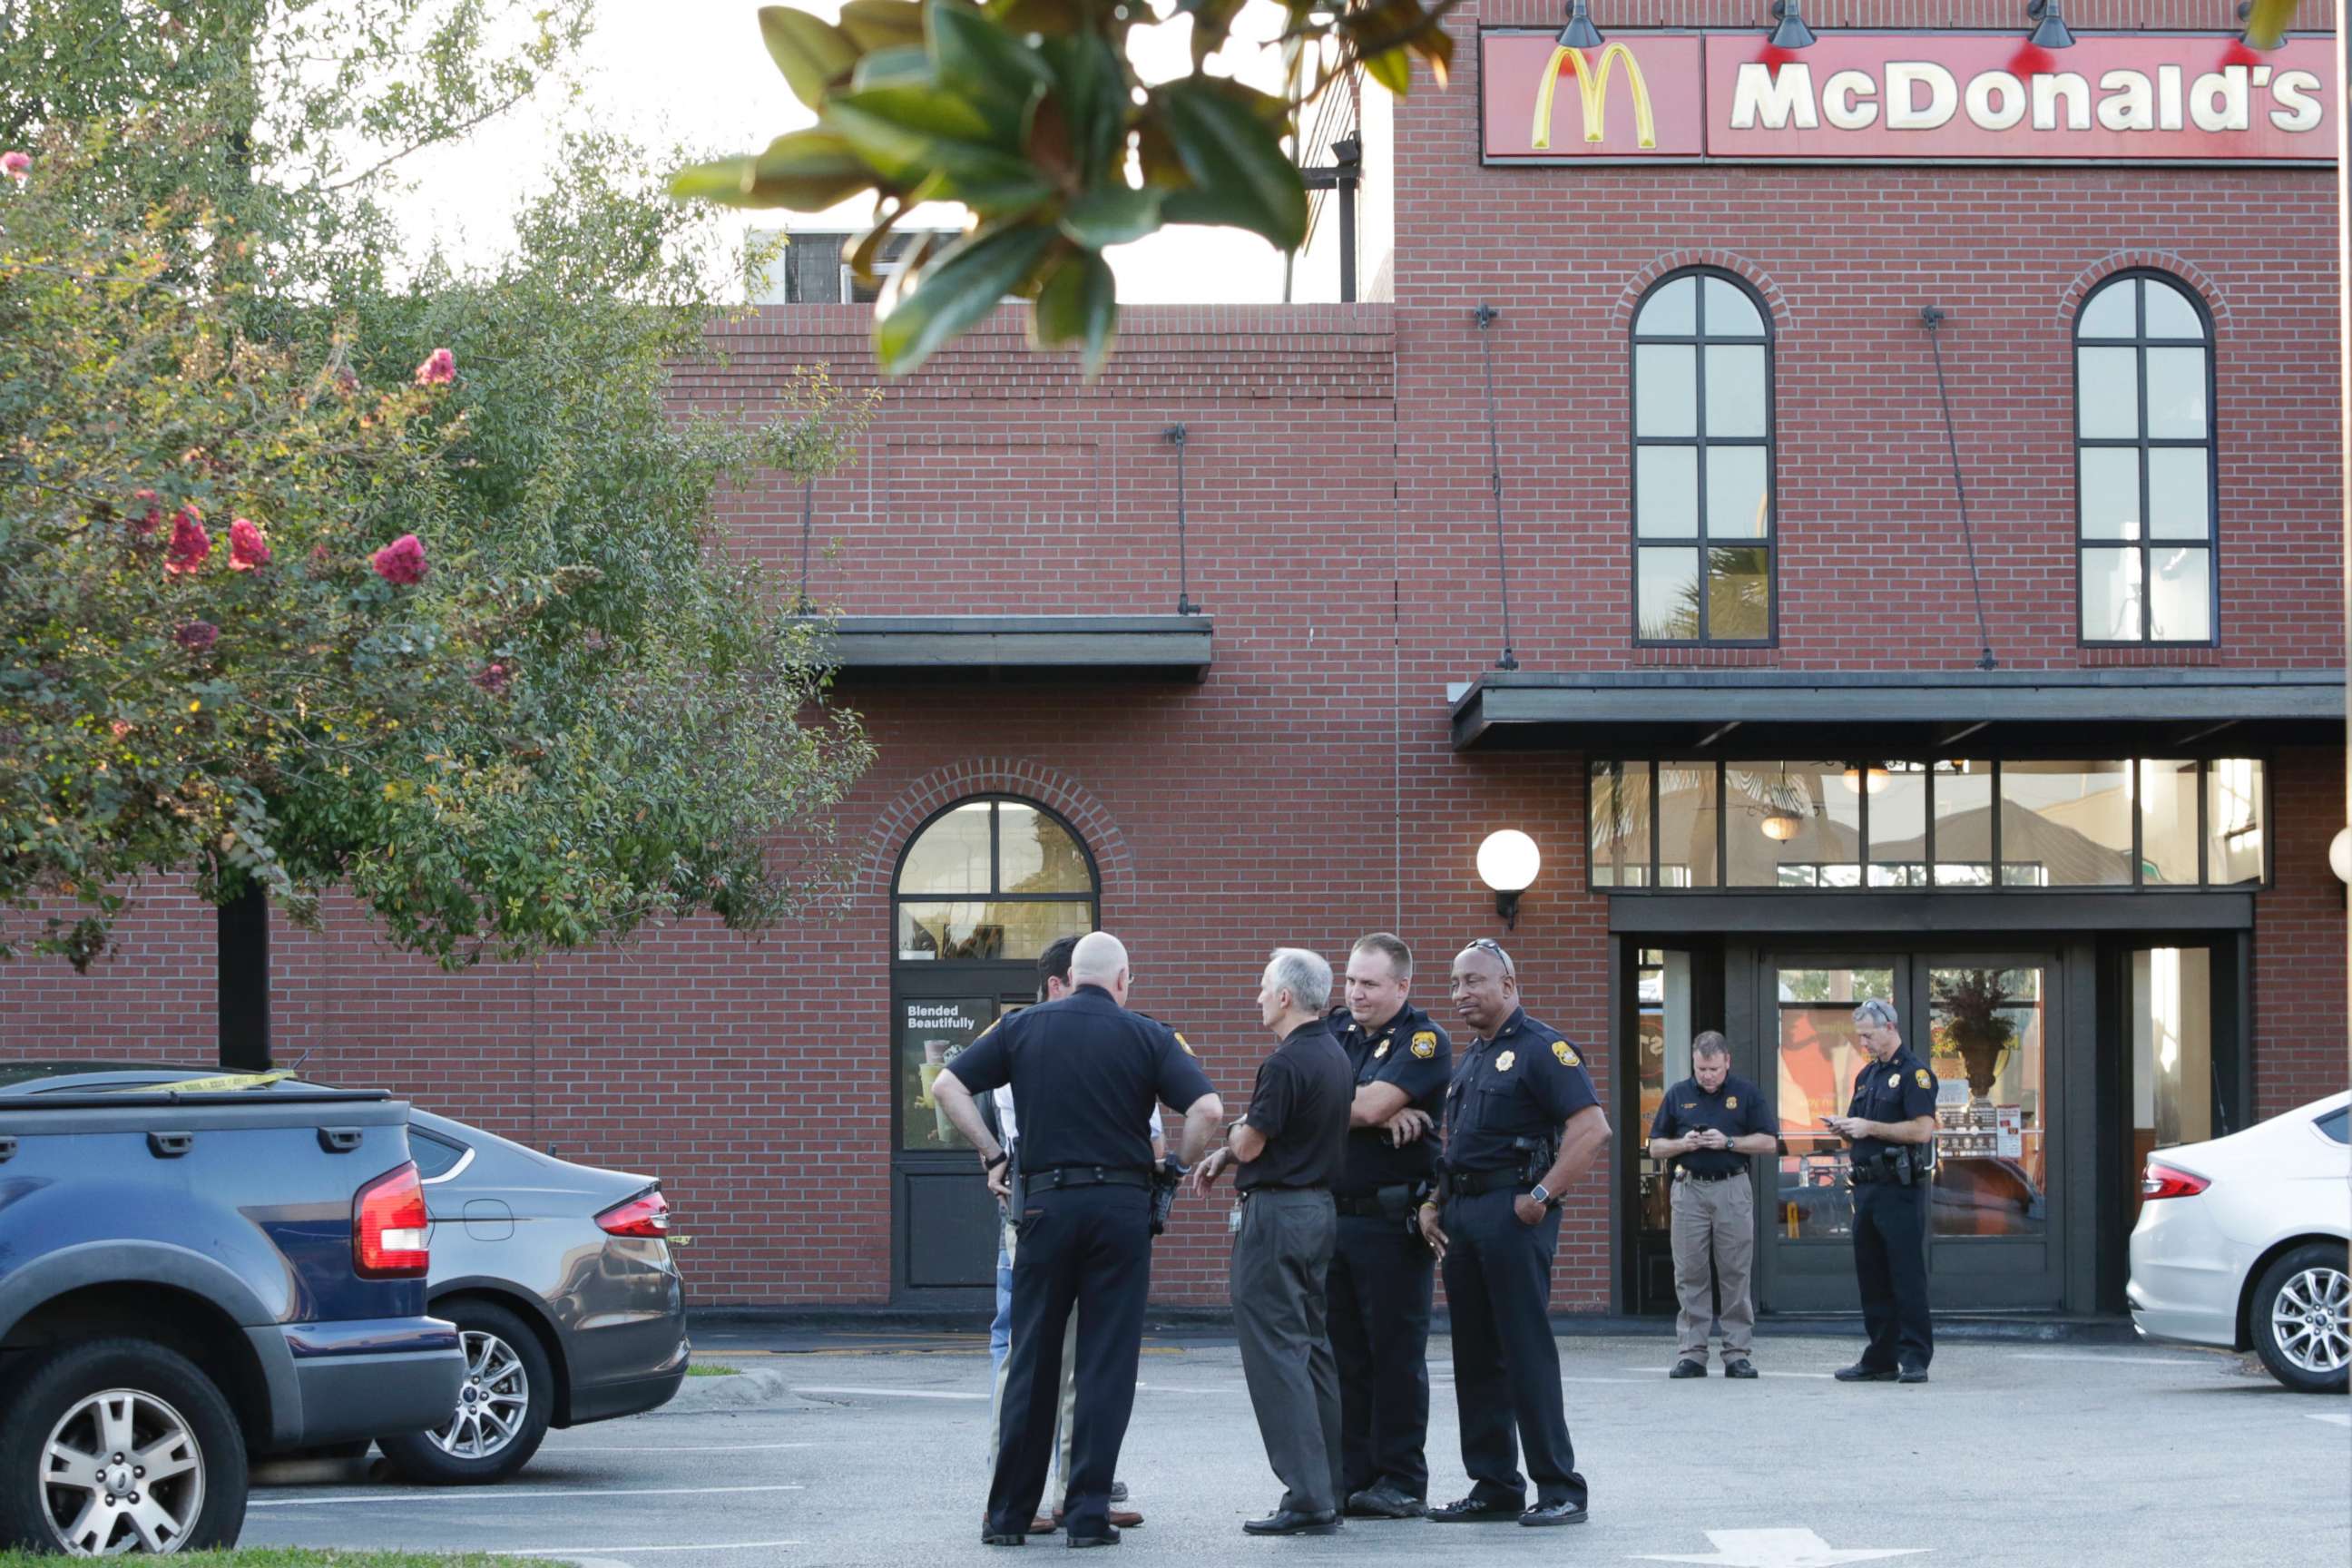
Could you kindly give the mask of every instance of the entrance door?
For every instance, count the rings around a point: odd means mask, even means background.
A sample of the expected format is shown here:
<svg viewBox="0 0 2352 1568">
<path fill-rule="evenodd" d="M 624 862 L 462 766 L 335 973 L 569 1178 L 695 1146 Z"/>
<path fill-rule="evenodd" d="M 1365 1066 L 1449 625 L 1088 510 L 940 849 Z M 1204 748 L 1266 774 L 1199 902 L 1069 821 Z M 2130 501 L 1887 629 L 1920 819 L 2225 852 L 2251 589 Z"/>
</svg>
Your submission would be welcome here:
<svg viewBox="0 0 2352 1568">
<path fill-rule="evenodd" d="M 2000 952 L 1781 954 L 1761 964 L 1759 1016 L 1773 1028 L 1776 1105 L 1784 1151 L 1771 1174 L 1775 1188 L 1759 1205 L 1761 1305 L 1779 1311 L 1858 1311 L 1852 1253 L 1853 1208 L 1847 1145 L 1821 1124 L 1821 1117 L 1843 1113 L 1867 1055 L 1854 1040 L 1851 1016 L 1855 1004 L 1873 996 L 1895 1003 L 1906 1045 L 1927 1060 L 1939 1079 L 1937 1152 L 1927 1244 L 1933 1301 L 1948 1309 L 2056 1308 L 2063 1294 L 2059 1213 L 2049 1186 L 2057 1164 L 2061 1075 L 2057 1071 L 2057 963 L 2052 955 Z"/>
</svg>

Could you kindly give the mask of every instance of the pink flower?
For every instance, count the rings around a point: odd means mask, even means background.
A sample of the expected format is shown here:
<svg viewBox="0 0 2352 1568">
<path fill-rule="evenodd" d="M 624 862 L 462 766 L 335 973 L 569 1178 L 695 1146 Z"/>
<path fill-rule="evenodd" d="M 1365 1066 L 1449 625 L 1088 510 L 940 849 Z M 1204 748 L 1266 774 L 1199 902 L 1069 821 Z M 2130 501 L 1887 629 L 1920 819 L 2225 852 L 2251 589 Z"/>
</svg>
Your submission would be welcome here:
<svg viewBox="0 0 2352 1568">
<path fill-rule="evenodd" d="M 511 667 L 502 662 L 493 660 L 472 677 L 473 683 L 492 695 L 503 695 L 509 687 L 512 677 Z"/>
<path fill-rule="evenodd" d="M 173 530 L 166 553 L 166 573 L 174 575 L 194 574 L 205 563 L 212 550 L 212 541 L 201 520 L 201 513 L 194 505 L 184 505 L 175 515 Z"/>
<path fill-rule="evenodd" d="M 134 492 L 134 500 L 142 503 L 141 514 L 131 521 L 134 531 L 142 537 L 151 536 L 161 527 L 163 517 L 160 498 L 155 490 L 143 489 Z"/>
<path fill-rule="evenodd" d="M 408 533 L 373 552 L 370 558 L 372 567 L 383 579 L 396 585 L 411 585 L 421 581 L 426 574 L 427 566 L 421 541 L 413 533 Z"/>
<path fill-rule="evenodd" d="M 455 378 L 455 363 L 452 351 L 445 347 L 436 349 L 417 368 L 415 377 L 417 385 L 436 385 L 451 384 Z"/>
<path fill-rule="evenodd" d="M 27 178 L 32 161 L 29 155 L 20 151 L 11 151 L 0 154 L 0 174 L 4 174 L 21 184 Z"/>
<path fill-rule="evenodd" d="M 173 640 L 191 654 L 201 654 L 210 649 L 217 641 L 220 628 L 209 622 L 199 620 L 183 624 L 174 630 Z"/>
<path fill-rule="evenodd" d="M 257 525 L 244 518 L 235 518 L 230 526 L 230 566 L 233 571 L 248 572 L 268 564 L 271 559 L 271 552 L 266 543 L 262 531 Z"/>
<path fill-rule="evenodd" d="M 131 732 L 133 726 L 127 721 L 117 719 L 110 721 L 110 731 L 115 740 L 121 740 Z"/>
</svg>

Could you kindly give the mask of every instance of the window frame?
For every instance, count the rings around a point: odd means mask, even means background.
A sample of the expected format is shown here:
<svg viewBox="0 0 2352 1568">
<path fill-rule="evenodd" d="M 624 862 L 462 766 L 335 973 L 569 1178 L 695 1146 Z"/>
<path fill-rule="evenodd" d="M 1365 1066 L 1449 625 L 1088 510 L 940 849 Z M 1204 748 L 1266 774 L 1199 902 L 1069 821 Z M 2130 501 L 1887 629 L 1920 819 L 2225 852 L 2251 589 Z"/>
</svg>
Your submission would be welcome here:
<svg viewBox="0 0 2352 1568">
<path fill-rule="evenodd" d="M 1654 281 L 1636 303 L 1629 321 L 1626 340 L 1629 531 L 1629 624 L 1633 646 L 1646 648 L 1769 648 L 1779 646 L 1780 600 L 1777 583 L 1780 527 L 1777 421 L 1777 340 L 1772 312 L 1760 292 L 1738 274 L 1717 267 L 1698 265 L 1678 268 Z M 1762 538 L 1723 542 L 1723 548 L 1762 548 L 1768 605 L 1767 626 L 1761 638 L 1719 638 L 1707 636 L 1711 539 L 1707 535 L 1706 455 L 1709 446 L 1762 448 L 1765 456 L 1766 531 Z M 1760 343 L 1764 356 L 1764 435 L 1760 437 L 1729 437 L 1710 440 L 1706 432 L 1706 348 L 1711 344 L 1752 346 Z M 1690 548 L 1697 558 L 1698 637 L 1689 639 L 1644 637 L 1641 624 L 1640 551 L 1644 548 Z M 1694 434 L 1690 437 L 1643 437 L 1639 432 L 1638 347 L 1645 342 L 1694 347 Z M 1639 453 L 1643 446 L 1686 448 L 1694 454 L 1696 487 L 1693 537 L 1646 537 L 1640 532 Z M 1706 281 L 1717 279 L 1738 289 L 1754 308 L 1762 325 L 1762 336 L 1709 334 L 1706 326 Z M 1685 278 L 1696 281 L 1692 334 L 1644 334 L 1640 331 L 1643 315 L 1661 291 Z"/>
<path fill-rule="evenodd" d="M 2269 752 L 2158 755 L 2135 750 L 2121 757 L 2052 756 L 2024 751 L 1970 757 L 1887 754 L 1848 765 L 1864 769 L 1893 763 L 1915 763 L 1926 768 L 1922 854 L 1927 879 L 1924 884 L 1872 882 L 1871 795 L 1866 787 L 1859 791 L 1857 879 L 1853 884 L 1766 885 L 1730 882 L 1729 838 L 1735 814 L 1729 807 L 1728 773 L 1732 769 L 1764 767 L 1785 762 L 1832 760 L 1816 755 L 1777 757 L 1720 756 L 1715 758 L 1715 882 L 1706 885 L 1668 884 L 1661 879 L 1663 848 L 1657 828 L 1664 763 L 1686 760 L 1658 754 L 1585 754 L 1584 817 L 1580 841 L 1586 892 L 1603 896 L 1716 895 L 1821 898 L 1897 894 L 2026 898 L 2054 895 L 2167 897 L 2191 893 L 2265 891 L 2274 886 L 2277 821 L 2274 758 Z M 2126 763 L 2133 798 L 2130 881 L 2106 884 L 2053 884 L 2008 881 L 2003 849 L 2003 775 L 2008 764 L 2040 761 L 2120 761 Z M 1980 884 L 1937 881 L 1936 764 L 1942 761 L 1988 761 L 1990 883 Z M 1595 772 L 1639 761 L 1647 766 L 1649 849 L 1644 883 L 1627 885 L 1595 880 L 1591 816 Z M 2146 876 L 2146 812 L 2140 799 L 2140 771 L 2147 763 L 2189 762 L 2197 766 L 2197 879 L 2184 883 L 2150 880 Z M 2212 882 L 2211 777 L 2215 764 L 2242 758 L 2261 763 L 2262 868 L 2255 881 Z"/>
<path fill-rule="evenodd" d="M 2088 648 L 2209 648 L 2220 646 L 2221 512 L 2219 502 L 2220 452 L 2217 384 L 2218 334 L 2215 320 L 2201 294 L 2184 279 L 2158 268 L 2133 268 L 2112 274 L 2084 297 L 2070 327 L 2071 444 L 2074 458 L 2074 545 L 2077 563 L 2075 632 L 2078 647 Z M 2207 466 L 2207 637 L 2199 640 L 2153 637 L 2152 553 L 2156 544 L 2147 514 L 2150 491 L 2148 452 L 2158 449 L 2203 449 Z M 2080 328 L 2095 301 L 2107 290 L 2127 282 L 2144 285 L 2152 279 L 2187 300 L 2200 322 L 2205 357 L 2205 433 L 2201 440 L 2151 437 L 2148 432 L 2147 351 L 2151 347 L 2189 347 L 2186 340 L 2148 338 L 2145 287 L 2133 292 L 2134 336 L 2085 338 Z M 2083 453 L 2092 449 L 2131 449 L 2137 453 L 2139 536 L 2132 541 L 2086 539 Z M 2083 437 L 2082 430 L 2082 349 L 2127 348 L 2134 351 L 2138 435 L 2131 438 Z M 2086 636 L 2087 555 L 2092 551 L 2118 551 L 2135 549 L 2140 560 L 2140 638 L 2126 641 Z"/>
<path fill-rule="evenodd" d="M 1005 792 L 991 791 L 958 797 L 927 815 L 902 844 L 892 866 L 887 938 L 893 970 L 908 969 L 929 973 L 958 965 L 1034 968 L 1034 959 L 961 959 L 908 960 L 898 956 L 902 903 L 1085 903 L 1089 909 L 1087 931 L 1101 930 L 1102 879 L 1099 866 L 1086 838 L 1065 816 L 1040 801 Z M 990 869 L 988 891 L 952 894 L 927 893 L 908 894 L 900 890 L 907 859 L 929 829 L 954 811 L 984 803 L 990 807 Z M 997 890 L 1002 885 L 1001 806 L 1013 804 L 1035 811 L 1061 828 L 1076 846 L 1083 860 L 1090 885 L 1086 892 L 1008 893 Z"/>
</svg>

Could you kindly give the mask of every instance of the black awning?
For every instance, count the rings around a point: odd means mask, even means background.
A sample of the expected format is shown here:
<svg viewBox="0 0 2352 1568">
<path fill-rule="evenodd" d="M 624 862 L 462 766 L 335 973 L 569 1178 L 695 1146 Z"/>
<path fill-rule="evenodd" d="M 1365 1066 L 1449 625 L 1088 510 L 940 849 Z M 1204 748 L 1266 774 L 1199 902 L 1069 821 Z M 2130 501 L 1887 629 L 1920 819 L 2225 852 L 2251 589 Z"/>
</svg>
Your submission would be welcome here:
<svg viewBox="0 0 2352 1568">
<path fill-rule="evenodd" d="M 845 675 L 887 674 L 904 678 L 1027 672 L 1065 677 L 1096 676 L 1200 680 L 1211 665 L 1214 620 L 1206 615 L 1168 615 L 1122 616 L 1006 615 L 889 616 L 846 616 L 826 622 L 829 657 Z"/>
<path fill-rule="evenodd" d="M 1999 748 L 2004 754 L 2167 754 L 2191 747 L 2204 753 L 2284 744 L 2343 744 L 2346 728 L 2345 671 L 2200 668 L 1814 672 L 1775 669 L 1670 669 L 1597 672 L 1485 671 L 1458 694 L 1451 708 L 1454 748 L 1525 747 L 1677 755 L 1856 755 L 1960 754 Z"/>
</svg>

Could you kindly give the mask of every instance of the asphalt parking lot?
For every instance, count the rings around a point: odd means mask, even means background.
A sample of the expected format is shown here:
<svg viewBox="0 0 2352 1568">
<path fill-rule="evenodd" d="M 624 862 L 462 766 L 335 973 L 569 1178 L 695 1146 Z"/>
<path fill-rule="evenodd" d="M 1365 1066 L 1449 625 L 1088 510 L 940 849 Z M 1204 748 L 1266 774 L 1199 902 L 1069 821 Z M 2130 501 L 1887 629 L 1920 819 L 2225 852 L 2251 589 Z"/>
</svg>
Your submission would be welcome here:
<svg viewBox="0 0 2352 1568">
<path fill-rule="evenodd" d="M 1570 1421 L 1592 1492 L 1592 1522 L 1568 1531 L 1354 1521 L 1335 1539 L 1259 1542 L 1240 1533 L 1240 1521 L 1272 1508 L 1279 1489 L 1266 1469 L 1229 1341 L 1150 1344 L 1120 1470 L 1148 1522 L 1129 1533 L 1117 1561 L 1653 1561 L 1808 1568 L 1904 1556 L 1930 1568 L 2034 1564 L 2213 1564 L 2352 1562 L 2352 1401 L 2287 1394 L 2236 1357 L 2176 1349 L 2003 1343 L 1947 1344 L 1927 1386 L 1837 1385 L 1828 1374 L 1852 1357 L 1849 1341 L 1761 1338 L 1758 1383 L 1667 1382 L 1668 1348 L 1657 1339 L 1567 1337 L 1561 1341 Z M 256 1489 L 245 1543 L 486 1550 L 634 1568 L 673 1565 L 1002 1563 L 1021 1554 L 978 1545 L 989 1371 L 983 1342 L 965 1335 L 839 1335 L 788 1340 L 741 1331 L 704 1336 L 705 1358 L 747 1368 L 746 1379 L 698 1380 L 738 1407 L 670 1410 L 553 1435 L 520 1481 L 498 1489 L 425 1490 L 373 1484 Z M 1444 1345 L 1433 1342 L 1433 1490 L 1440 1500 L 1464 1492 Z M 1059 1537 L 1033 1537 L 1025 1553 L 1062 1550 Z"/>
</svg>

